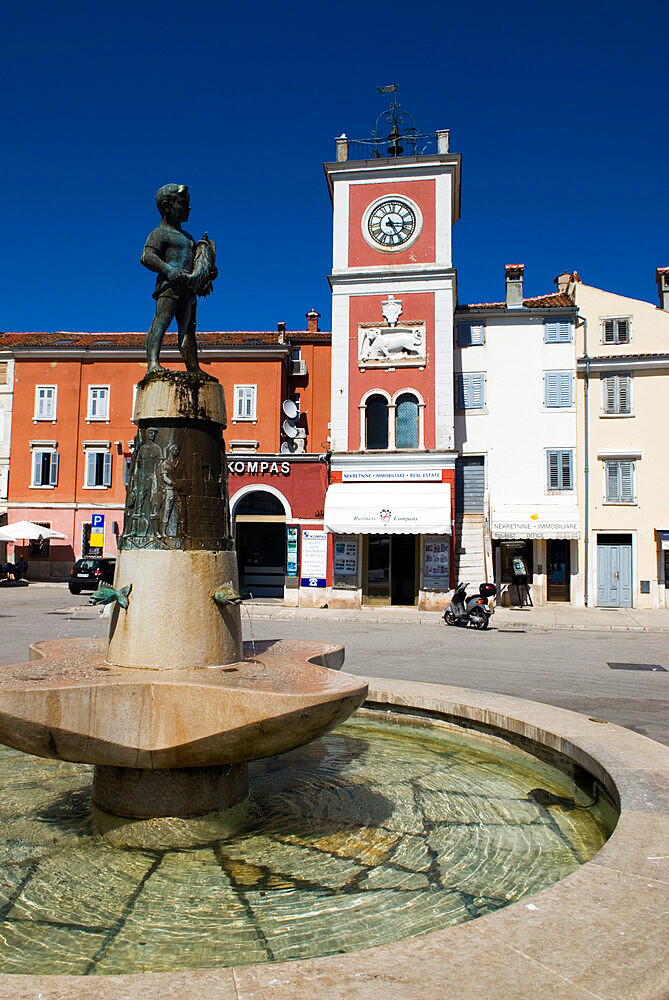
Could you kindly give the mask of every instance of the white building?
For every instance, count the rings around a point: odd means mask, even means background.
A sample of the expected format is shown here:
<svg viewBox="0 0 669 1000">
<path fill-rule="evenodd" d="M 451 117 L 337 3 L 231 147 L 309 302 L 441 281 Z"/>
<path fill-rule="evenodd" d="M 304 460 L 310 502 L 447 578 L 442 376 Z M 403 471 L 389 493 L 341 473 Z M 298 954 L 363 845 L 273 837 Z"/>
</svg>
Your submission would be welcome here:
<svg viewBox="0 0 669 1000">
<path fill-rule="evenodd" d="M 519 572 L 526 566 L 529 594 L 534 604 L 555 601 L 583 603 L 577 541 L 580 531 L 577 497 L 574 305 L 566 294 L 558 293 L 528 299 L 523 297 L 523 264 L 506 267 L 506 301 L 459 306 L 455 315 L 455 445 L 461 455 L 456 472 L 456 575 L 474 584 L 493 576 L 501 603 L 525 603 L 530 599 Z"/>
</svg>

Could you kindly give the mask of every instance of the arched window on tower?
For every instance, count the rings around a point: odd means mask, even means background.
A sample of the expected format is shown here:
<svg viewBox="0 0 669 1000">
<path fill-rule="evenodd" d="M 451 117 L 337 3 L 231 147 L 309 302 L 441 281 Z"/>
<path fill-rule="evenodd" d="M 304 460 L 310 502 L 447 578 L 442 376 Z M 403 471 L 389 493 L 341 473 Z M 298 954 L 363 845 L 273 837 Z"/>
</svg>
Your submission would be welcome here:
<svg viewBox="0 0 669 1000">
<path fill-rule="evenodd" d="M 388 401 L 383 395 L 372 395 L 366 399 L 365 433 L 366 448 L 370 450 L 388 450 Z"/>
<path fill-rule="evenodd" d="M 404 393 L 397 397 L 395 405 L 395 417 L 396 421 L 395 430 L 395 444 L 397 449 L 415 449 L 419 447 L 419 415 L 418 402 L 415 396 L 409 393 Z"/>
</svg>

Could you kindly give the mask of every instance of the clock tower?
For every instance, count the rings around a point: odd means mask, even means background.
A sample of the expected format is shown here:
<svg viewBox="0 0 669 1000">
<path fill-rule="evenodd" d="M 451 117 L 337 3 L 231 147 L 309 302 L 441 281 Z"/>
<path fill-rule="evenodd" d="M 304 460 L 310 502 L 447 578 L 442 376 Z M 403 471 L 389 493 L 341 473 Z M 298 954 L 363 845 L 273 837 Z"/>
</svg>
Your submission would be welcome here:
<svg viewBox="0 0 669 1000">
<path fill-rule="evenodd" d="M 453 317 L 457 296 L 456 273 L 452 263 L 452 228 L 460 213 L 460 156 L 449 152 L 449 132 L 420 136 L 407 115 L 399 110 L 393 89 L 393 105 L 382 117 L 392 125 L 387 140 L 378 139 L 379 125 L 371 140 L 350 142 L 345 135 L 336 140 L 337 160 L 324 165 L 333 206 L 332 335 L 331 483 L 326 497 L 325 525 L 334 535 L 334 583 L 330 605 L 399 604 L 436 608 L 445 604 L 445 593 L 451 586 L 454 465 Z"/>
</svg>

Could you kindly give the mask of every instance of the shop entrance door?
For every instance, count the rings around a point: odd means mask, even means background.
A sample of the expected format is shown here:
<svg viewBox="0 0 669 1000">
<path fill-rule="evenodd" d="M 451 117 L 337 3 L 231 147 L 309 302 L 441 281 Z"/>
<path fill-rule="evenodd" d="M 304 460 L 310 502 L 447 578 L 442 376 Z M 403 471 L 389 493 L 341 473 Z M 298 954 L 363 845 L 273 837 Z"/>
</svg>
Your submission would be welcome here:
<svg viewBox="0 0 669 1000">
<path fill-rule="evenodd" d="M 552 602 L 570 602 L 570 542 L 565 539 L 548 539 L 547 544 L 548 572 L 547 577 L 547 601 Z"/>
<path fill-rule="evenodd" d="M 364 555 L 363 597 L 364 603 L 372 606 L 391 605 L 410 606 L 416 604 L 418 593 L 417 581 L 418 575 L 416 563 L 417 545 L 417 536 L 400 534 L 394 535 L 381 535 L 373 534 L 365 536 Z"/>
<path fill-rule="evenodd" d="M 237 553 L 240 587 L 248 591 L 255 598 L 284 598 L 286 562 L 286 542 L 285 513 L 282 505 L 275 496 L 264 491 L 257 491 L 244 496 L 235 509 L 235 545 Z"/>
<path fill-rule="evenodd" d="M 598 535 L 597 542 L 597 604 L 601 607 L 632 607 L 632 540 L 630 535 Z"/>
</svg>

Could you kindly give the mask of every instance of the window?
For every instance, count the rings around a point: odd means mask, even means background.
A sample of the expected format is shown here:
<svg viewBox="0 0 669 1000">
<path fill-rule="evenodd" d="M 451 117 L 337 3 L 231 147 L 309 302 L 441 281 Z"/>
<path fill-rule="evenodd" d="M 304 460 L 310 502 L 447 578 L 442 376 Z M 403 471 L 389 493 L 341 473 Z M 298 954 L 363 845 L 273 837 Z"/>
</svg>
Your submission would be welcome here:
<svg viewBox="0 0 669 1000">
<path fill-rule="evenodd" d="M 34 419 L 56 421 L 56 386 L 36 386 L 35 409 Z"/>
<path fill-rule="evenodd" d="M 256 420 L 256 385 L 235 385 L 234 390 L 234 420 Z"/>
<path fill-rule="evenodd" d="M 456 405 L 457 409 L 462 410 L 483 409 L 485 402 L 485 373 L 463 373 L 456 375 Z"/>
<path fill-rule="evenodd" d="M 570 318 L 562 318 L 554 320 L 546 320 L 544 323 L 544 343 L 570 343 L 572 339 L 572 328 Z"/>
<path fill-rule="evenodd" d="M 373 395 L 367 398 L 365 410 L 366 448 L 372 450 L 384 450 L 388 448 L 388 401 L 383 395 Z"/>
<path fill-rule="evenodd" d="M 573 406 L 573 376 L 572 372 L 565 371 L 545 372 L 545 406 L 552 408 L 564 408 Z"/>
<path fill-rule="evenodd" d="M 109 451 L 93 450 L 86 450 L 85 477 L 85 487 L 89 488 L 98 487 L 110 487 L 112 475 L 112 455 Z"/>
<path fill-rule="evenodd" d="M 547 450 L 547 488 L 549 491 L 558 490 L 573 490 L 573 450 Z"/>
<path fill-rule="evenodd" d="M 624 318 L 609 318 L 601 320 L 601 339 L 602 343 L 612 344 L 627 343 L 631 340 L 631 322 L 629 317 Z"/>
<path fill-rule="evenodd" d="M 109 420 L 109 399 L 110 391 L 108 386 L 89 386 L 88 397 L 88 420 Z"/>
<path fill-rule="evenodd" d="M 50 540 L 43 538 L 29 540 L 28 549 L 28 559 L 50 559 Z M 51 522 L 33 522 L 41 527 L 47 528 L 51 528 Z"/>
<path fill-rule="evenodd" d="M 103 548 L 100 546 L 91 546 L 90 541 L 92 527 L 90 522 L 85 522 L 82 526 L 82 557 L 99 557 L 103 555 Z"/>
<path fill-rule="evenodd" d="M 0 384 L 8 384 L 8 375 L 9 365 L 7 361 L 2 361 L 4 362 L 0 362 Z"/>
<path fill-rule="evenodd" d="M 411 394 L 405 393 L 397 397 L 395 419 L 396 426 L 395 433 L 395 443 L 397 448 L 419 448 L 419 412 L 417 399 Z"/>
<path fill-rule="evenodd" d="M 627 374 L 602 377 L 602 413 L 612 415 L 631 414 L 631 396 L 632 378 Z"/>
<path fill-rule="evenodd" d="M 634 482 L 634 462 L 630 460 L 605 461 L 605 497 L 607 502 L 616 503 L 635 503 Z"/>
<path fill-rule="evenodd" d="M 457 326 L 457 338 L 458 346 L 465 347 L 484 344 L 484 333 L 485 329 L 483 323 L 467 322 L 459 322 Z"/>
<path fill-rule="evenodd" d="M 32 480 L 31 485 L 35 487 L 55 487 L 58 482 L 58 476 L 59 456 L 57 452 L 52 450 L 33 450 L 32 455 Z"/>
</svg>

